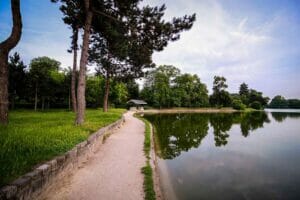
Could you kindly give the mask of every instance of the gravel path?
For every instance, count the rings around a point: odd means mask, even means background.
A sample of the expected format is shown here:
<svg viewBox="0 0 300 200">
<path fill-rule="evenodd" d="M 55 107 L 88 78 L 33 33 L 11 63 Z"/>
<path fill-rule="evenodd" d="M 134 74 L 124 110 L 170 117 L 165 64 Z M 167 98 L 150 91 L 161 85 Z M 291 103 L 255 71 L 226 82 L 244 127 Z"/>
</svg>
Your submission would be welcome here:
<svg viewBox="0 0 300 200">
<path fill-rule="evenodd" d="M 48 195 L 45 199 L 54 200 L 60 199 L 81 200 L 95 200 L 99 199 L 110 200 L 120 200 L 118 199 L 135 200 L 144 199 L 143 184 L 143 176 L 141 173 L 141 169 L 145 164 L 146 159 L 143 152 L 144 132 L 144 123 L 133 117 L 133 112 L 129 112 L 125 114 L 125 122 L 123 126 L 112 134 L 99 149 L 95 155 L 80 169 L 65 181 L 63 187 Z"/>
</svg>

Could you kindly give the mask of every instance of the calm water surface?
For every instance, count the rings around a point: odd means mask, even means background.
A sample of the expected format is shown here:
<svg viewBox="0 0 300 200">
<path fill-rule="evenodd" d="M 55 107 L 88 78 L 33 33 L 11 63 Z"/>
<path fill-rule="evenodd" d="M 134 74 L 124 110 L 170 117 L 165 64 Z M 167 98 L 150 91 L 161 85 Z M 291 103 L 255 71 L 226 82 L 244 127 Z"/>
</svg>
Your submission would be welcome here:
<svg viewBox="0 0 300 200">
<path fill-rule="evenodd" d="M 209 114 L 157 114 L 144 116 L 154 125 L 155 133 L 156 152 L 159 158 L 159 166 L 162 182 L 163 191 L 167 199 L 283 199 L 300 199 L 300 112 L 281 112 L 269 110 L 265 112 Z"/>
</svg>

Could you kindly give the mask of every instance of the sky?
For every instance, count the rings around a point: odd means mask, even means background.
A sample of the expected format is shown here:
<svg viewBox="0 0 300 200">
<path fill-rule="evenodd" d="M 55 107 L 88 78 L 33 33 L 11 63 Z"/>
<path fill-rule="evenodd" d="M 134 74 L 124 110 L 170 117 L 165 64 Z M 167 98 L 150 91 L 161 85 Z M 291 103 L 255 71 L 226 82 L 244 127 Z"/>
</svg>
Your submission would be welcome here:
<svg viewBox="0 0 300 200">
<path fill-rule="evenodd" d="M 238 92 L 239 86 L 242 82 L 246 82 L 250 87 L 263 92 L 266 96 L 273 97 L 279 93 L 287 98 L 300 98 L 300 1 L 295 0 L 174 0 L 144 0 L 142 4 L 158 5 L 165 4 L 167 8 L 164 20 L 171 20 L 175 17 L 196 13 L 197 19 L 191 30 L 182 33 L 179 41 L 170 43 L 162 52 L 154 52 L 153 61 L 158 65 L 173 65 L 179 68 L 182 73 L 188 73 L 197 74 L 211 92 L 213 77 L 217 75 L 226 77 L 230 92 L 234 93 Z M 70 45 L 71 30 L 61 21 L 62 16 L 56 4 L 50 3 L 50 0 L 21 0 L 21 9 L 23 20 L 23 34 L 20 42 L 13 52 L 17 50 L 27 65 L 33 57 L 48 56 L 61 62 L 63 67 L 72 66 L 72 55 L 66 52 Z M 10 0 L 0 0 L 0 41 L 4 40 L 9 34 L 11 30 Z"/>
</svg>

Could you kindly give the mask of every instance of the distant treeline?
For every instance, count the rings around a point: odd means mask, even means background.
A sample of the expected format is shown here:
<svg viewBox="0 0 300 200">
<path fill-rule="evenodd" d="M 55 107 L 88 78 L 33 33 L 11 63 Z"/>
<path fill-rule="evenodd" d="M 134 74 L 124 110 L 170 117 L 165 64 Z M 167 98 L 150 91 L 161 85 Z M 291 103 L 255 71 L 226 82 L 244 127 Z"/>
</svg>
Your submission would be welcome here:
<svg viewBox="0 0 300 200">
<path fill-rule="evenodd" d="M 201 82 L 200 78 L 196 75 L 185 73 L 181 74 L 179 69 L 173 66 L 163 65 L 149 72 L 146 77 L 143 89 L 140 95 L 151 106 L 159 108 L 182 107 L 232 107 L 236 109 L 242 110 L 248 107 L 256 109 L 261 109 L 266 106 L 269 100 L 269 97 L 264 97 L 262 92 L 259 92 L 253 89 L 249 89 L 247 84 L 243 83 L 240 85 L 239 92 L 235 94 L 230 94 L 227 90 L 228 86 L 226 83 L 226 78 L 221 76 L 215 76 L 213 84 L 213 92 L 210 96 L 208 93 L 207 86 Z"/>
<path fill-rule="evenodd" d="M 283 96 L 279 95 L 278 95 L 273 98 L 268 106 L 270 108 L 289 108 L 300 109 L 300 99 L 285 99 Z"/>
<path fill-rule="evenodd" d="M 209 96 L 206 84 L 202 83 L 198 75 L 186 73 L 182 74 L 179 69 L 173 66 L 164 65 L 158 67 L 153 70 L 146 73 L 143 89 L 140 92 L 138 85 L 135 81 L 130 79 L 124 81 L 111 79 L 109 97 L 110 107 L 126 107 L 126 102 L 130 99 L 142 99 L 146 101 L 149 107 L 160 108 L 183 107 L 232 107 L 235 109 L 242 110 L 248 107 L 256 109 L 261 109 L 265 107 L 276 108 L 300 108 L 300 100 L 294 99 L 285 99 L 281 96 L 274 97 L 268 106 L 269 98 L 264 96 L 262 92 L 259 92 L 253 89 L 249 89 L 246 83 L 241 83 L 238 93 L 230 94 L 227 90 L 226 78 L 221 76 L 215 76 L 213 84 L 213 93 Z M 72 72 L 70 68 L 62 70 L 60 66 L 60 62 L 48 57 L 40 57 L 32 59 L 28 67 L 25 65 L 17 52 L 9 58 L 9 94 L 10 108 L 32 108 L 36 109 L 63 108 L 71 109 L 71 74 Z M 96 68 L 96 74 L 87 76 L 86 87 L 86 103 L 87 107 L 99 107 L 103 106 L 103 99 L 105 91 L 105 77 Z"/>
<path fill-rule="evenodd" d="M 62 70 L 60 67 L 60 62 L 47 57 L 39 57 L 32 60 L 28 66 L 25 65 L 17 52 L 9 58 L 9 94 L 10 108 L 29 108 L 42 109 L 42 110 L 50 108 L 67 108 L 71 109 L 71 70 L 70 68 Z M 117 107 L 125 107 L 127 100 L 131 98 L 138 98 L 139 93 L 138 86 L 133 80 L 128 80 L 124 82 L 112 80 L 110 93 L 109 95 L 110 105 Z M 94 75 L 87 76 L 86 89 L 86 105 L 89 107 L 99 107 L 103 105 L 103 100 L 105 85 L 105 78 L 98 73 Z"/>
</svg>

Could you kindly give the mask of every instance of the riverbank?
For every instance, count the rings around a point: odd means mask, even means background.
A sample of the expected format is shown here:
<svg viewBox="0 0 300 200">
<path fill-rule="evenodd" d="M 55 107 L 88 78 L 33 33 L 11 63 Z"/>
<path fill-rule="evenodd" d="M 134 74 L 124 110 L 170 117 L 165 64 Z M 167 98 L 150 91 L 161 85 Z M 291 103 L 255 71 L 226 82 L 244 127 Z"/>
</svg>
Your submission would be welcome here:
<svg viewBox="0 0 300 200">
<path fill-rule="evenodd" d="M 145 113 L 149 113 L 153 114 L 158 113 L 225 113 L 242 112 L 231 108 L 219 108 L 221 109 L 213 108 L 171 108 L 169 109 L 149 109 L 141 111 L 138 112 Z"/>
</svg>

